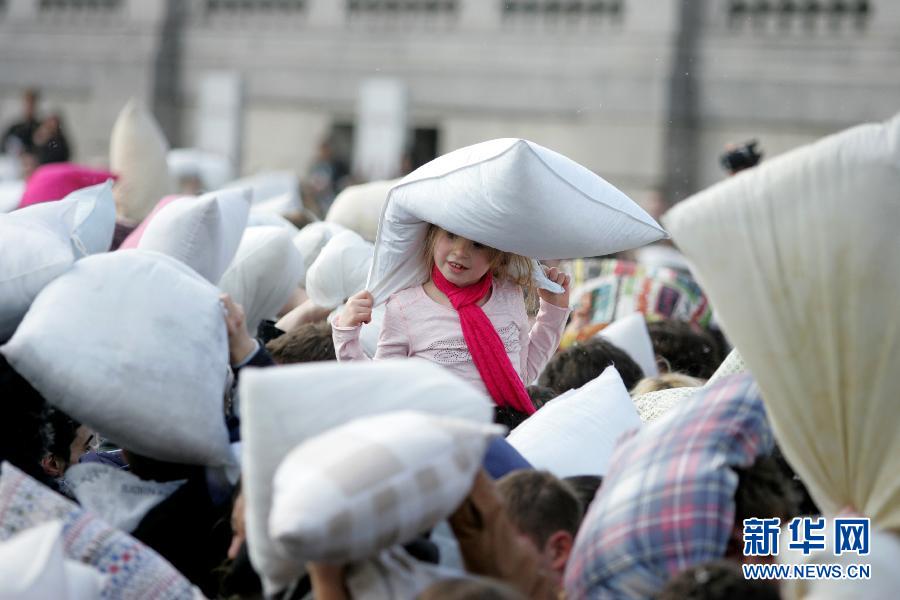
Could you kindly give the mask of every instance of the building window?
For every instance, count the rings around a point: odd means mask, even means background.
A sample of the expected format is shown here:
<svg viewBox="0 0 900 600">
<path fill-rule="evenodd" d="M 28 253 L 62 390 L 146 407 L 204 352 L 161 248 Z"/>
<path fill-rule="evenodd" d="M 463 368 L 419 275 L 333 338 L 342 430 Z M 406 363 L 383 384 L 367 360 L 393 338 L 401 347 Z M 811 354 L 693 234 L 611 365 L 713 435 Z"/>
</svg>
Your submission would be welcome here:
<svg viewBox="0 0 900 600">
<path fill-rule="evenodd" d="M 505 21 L 510 22 L 520 22 L 539 21 L 579 23 L 584 22 L 594 22 L 621 23 L 624 11 L 624 0 L 500 0 L 502 14 Z"/>
<path fill-rule="evenodd" d="M 838 31 L 845 28 L 863 29 L 867 26 L 872 11 L 870 0 L 727 0 L 726 7 L 728 27 L 734 30 L 773 30 L 782 32 L 786 30 L 813 31 L 821 29 L 829 31 Z"/>
<path fill-rule="evenodd" d="M 274 12 L 291 13 L 302 12 L 306 10 L 306 0 L 206 0 L 206 9 L 208 13 L 270 13 Z"/>
<path fill-rule="evenodd" d="M 346 0 L 346 6 L 347 12 L 350 17 L 366 15 L 426 15 L 455 14 L 458 9 L 458 0 Z"/>
</svg>

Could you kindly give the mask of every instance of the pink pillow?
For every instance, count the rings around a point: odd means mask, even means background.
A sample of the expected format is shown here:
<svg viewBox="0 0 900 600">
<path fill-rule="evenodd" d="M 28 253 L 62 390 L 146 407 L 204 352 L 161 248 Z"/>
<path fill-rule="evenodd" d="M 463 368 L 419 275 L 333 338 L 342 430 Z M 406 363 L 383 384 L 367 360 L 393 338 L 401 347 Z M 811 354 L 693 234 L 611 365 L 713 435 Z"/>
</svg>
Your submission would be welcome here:
<svg viewBox="0 0 900 600">
<path fill-rule="evenodd" d="M 23 208 L 33 204 L 62 199 L 70 193 L 83 188 L 102 183 L 111 178 L 116 179 L 115 175 L 107 171 L 94 169 L 73 163 L 50 163 L 37 168 L 28 180 L 18 208 Z"/>
<path fill-rule="evenodd" d="M 117 249 L 130 249 L 137 248 L 138 244 L 141 239 L 146 228 L 153 219 L 159 212 L 159 211 L 172 202 L 180 198 L 184 198 L 189 196 L 175 195 L 170 195 L 164 197 L 158 202 L 150 213 L 143 220 L 125 239 Z"/>
</svg>

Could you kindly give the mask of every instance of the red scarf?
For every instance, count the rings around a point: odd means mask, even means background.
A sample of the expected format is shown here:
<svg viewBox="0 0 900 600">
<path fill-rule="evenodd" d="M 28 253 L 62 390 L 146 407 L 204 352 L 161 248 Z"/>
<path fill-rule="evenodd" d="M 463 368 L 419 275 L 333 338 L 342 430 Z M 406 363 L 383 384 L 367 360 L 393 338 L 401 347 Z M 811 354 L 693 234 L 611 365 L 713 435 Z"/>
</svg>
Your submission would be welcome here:
<svg viewBox="0 0 900 600">
<path fill-rule="evenodd" d="M 458 313 L 464 338 L 474 363 L 492 398 L 498 406 L 508 406 L 529 415 L 536 411 L 520 377 L 513 367 L 500 336 L 483 310 L 476 304 L 491 290 L 492 275 L 489 271 L 479 282 L 466 287 L 459 287 L 446 279 L 435 264 L 432 269 L 432 280 L 437 288 L 446 295 Z"/>
</svg>

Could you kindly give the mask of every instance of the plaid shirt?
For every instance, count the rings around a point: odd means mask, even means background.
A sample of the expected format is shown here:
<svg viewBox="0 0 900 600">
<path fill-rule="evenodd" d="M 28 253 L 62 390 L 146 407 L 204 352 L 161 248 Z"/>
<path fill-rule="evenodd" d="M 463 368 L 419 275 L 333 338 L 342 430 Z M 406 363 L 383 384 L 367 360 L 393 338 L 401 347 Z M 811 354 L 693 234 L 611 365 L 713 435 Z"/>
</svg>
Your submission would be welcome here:
<svg viewBox="0 0 900 600">
<path fill-rule="evenodd" d="M 771 452 L 774 443 L 758 388 L 749 373 L 726 378 L 711 387 L 702 389 L 657 421 L 621 439 L 611 461 L 612 466 L 579 531 L 564 581 L 568 598 L 646 598 L 656 595 L 671 576 L 695 564 L 722 557 L 734 525 L 734 496 L 739 478 L 732 468 L 752 466 L 758 456 Z"/>
</svg>

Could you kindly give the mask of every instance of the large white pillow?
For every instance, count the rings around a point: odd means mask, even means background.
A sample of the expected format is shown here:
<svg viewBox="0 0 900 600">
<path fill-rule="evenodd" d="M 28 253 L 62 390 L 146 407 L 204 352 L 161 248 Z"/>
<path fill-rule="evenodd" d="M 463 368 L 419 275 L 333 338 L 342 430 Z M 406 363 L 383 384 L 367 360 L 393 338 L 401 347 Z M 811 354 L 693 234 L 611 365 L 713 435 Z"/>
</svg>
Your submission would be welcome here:
<svg viewBox="0 0 900 600">
<path fill-rule="evenodd" d="M 307 225 L 300 230 L 294 237 L 294 244 L 300 252 L 303 257 L 305 265 L 309 268 L 314 262 L 328 241 L 335 235 L 347 229 L 337 223 L 315 222 Z M 305 274 L 301 284 L 305 289 L 306 285 Z"/>
<path fill-rule="evenodd" d="M 576 390 L 570 391 L 550 401 L 511 432 L 506 440 L 535 468 L 548 470 L 560 477 L 587 475 L 604 475 L 619 436 L 628 431 L 640 427 L 642 423 L 620 376 L 613 366 L 606 368 L 600 376 Z"/>
<path fill-rule="evenodd" d="M 249 227 L 245 232 L 233 261 L 220 280 L 219 288 L 244 307 L 247 329 L 254 335 L 262 319 L 275 319 L 280 308 L 286 304 L 297 287 L 304 270 L 302 257 L 292 242 L 292 234 L 280 227 Z"/>
<path fill-rule="evenodd" d="M 848 506 L 871 518 L 874 525 L 890 530 L 900 530 L 900 415 L 897 409 L 896 375 L 900 370 L 900 234 L 900 115 L 885 123 L 858 126 L 779 156 L 700 193 L 673 208 L 666 220 L 717 311 L 717 319 L 759 383 L 780 446 L 826 517 Z"/>
<path fill-rule="evenodd" d="M 46 522 L 20 532 L 9 539 L 0 543 L 0 597 L 6 600 L 54 598 L 68 600 L 94 600 L 100 596 L 105 578 L 92 568 L 77 562 L 65 559 L 62 542 L 63 525 L 60 520 Z"/>
<path fill-rule="evenodd" d="M 76 259 L 89 255 L 108 251 L 111 245 L 115 228 L 116 213 L 112 190 L 112 179 L 104 183 L 80 189 L 68 194 L 63 200 L 33 204 L 13 212 L 15 215 L 42 220 L 54 228 L 58 228 L 62 222 L 67 224 L 58 231 L 69 239 Z"/>
<path fill-rule="evenodd" d="M 178 261 L 157 253 L 136 250 L 90 256 L 77 262 L 72 269 L 42 290 L 13 336 L 0 350 L 10 363 L 47 401 L 129 450 L 161 460 L 190 464 L 227 465 L 231 460 L 222 407 L 228 372 L 228 343 L 218 290 Z"/>
<path fill-rule="evenodd" d="M 398 178 L 392 180 L 376 181 L 347 187 L 336 196 L 328 211 L 325 221 L 337 223 L 356 232 L 366 240 L 372 242 L 376 239 L 379 220 L 390 189 L 400 181 Z"/>
<path fill-rule="evenodd" d="M 602 337 L 627 353 L 641 368 L 645 377 L 656 377 L 659 373 L 655 353 L 644 315 L 638 311 L 625 317 L 618 319 L 599 332 L 598 336 Z"/>
<path fill-rule="evenodd" d="M 160 252 L 180 260 L 214 284 L 218 282 L 233 259 L 245 229 L 249 210 L 250 192 L 246 189 L 230 189 L 210 193 L 196 198 L 180 198 L 164 207 L 148 225 L 138 244 L 138 248 Z"/>
<path fill-rule="evenodd" d="M 289 453 L 275 473 L 272 510 L 269 521 L 269 533 L 300 565 L 310 560 L 343 563 L 365 559 L 383 549 L 408 542 L 451 514 L 467 495 L 483 459 L 490 438 L 503 432 L 502 427 L 408 411 L 401 411 L 358 419 L 323 433 L 302 443 Z"/>
<path fill-rule="evenodd" d="M 69 206 L 63 214 L 57 215 L 57 222 L 51 225 L 41 218 L 32 219 L 18 211 L 12 213 L 0 214 L 0 342 L 8 339 L 13 333 L 34 299 L 45 285 L 68 270 L 75 261 L 67 234 L 74 218 L 74 206 Z"/>
<path fill-rule="evenodd" d="M 358 418 L 400 410 L 412 409 L 433 414 L 467 419 L 479 423 L 490 423 L 494 405 L 484 393 L 437 365 L 418 359 L 349 363 L 313 363 L 266 369 L 245 368 L 242 372 L 239 387 L 241 406 L 242 470 L 248 544 L 252 564 L 263 580 L 265 593 L 273 593 L 287 586 L 303 572 L 303 565 L 271 540 L 268 530 L 274 472 L 285 456 L 298 444 L 322 432 Z"/>
<path fill-rule="evenodd" d="M 113 189 L 119 217 L 134 224 L 138 223 L 146 217 L 160 199 L 173 192 L 174 187 L 168 169 L 166 157 L 169 147 L 161 128 L 151 113 L 138 100 L 132 99 L 121 110 L 113 127 L 110 142 L 110 168 L 118 177 Z"/>
<path fill-rule="evenodd" d="M 376 304 L 383 302 L 394 292 L 419 284 L 427 278 L 428 266 L 423 264 L 421 250 L 429 223 L 494 248 L 538 259 L 561 259 L 603 255 L 643 245 L 664 238 L 667 234 L 646 212 L 619 190 L 589 170 L 564 156 L 527 140 L 506 138 L 488 141 L 457 150 L 433 160 L 405 177 L 390 191 L 379 225 L 374 259 L 366 288 L 374 294 Z"/>
<path fill-rule="evenodd" d="M 325 245 L 306 273 L 306 290 L 310 299 L 317 305 L 324 308 L 334 308 L 341 305 L 350 296 L 364 289 L 375 247 L 353 231 L 346 230 L 333 236 Z"/>
</svg>

